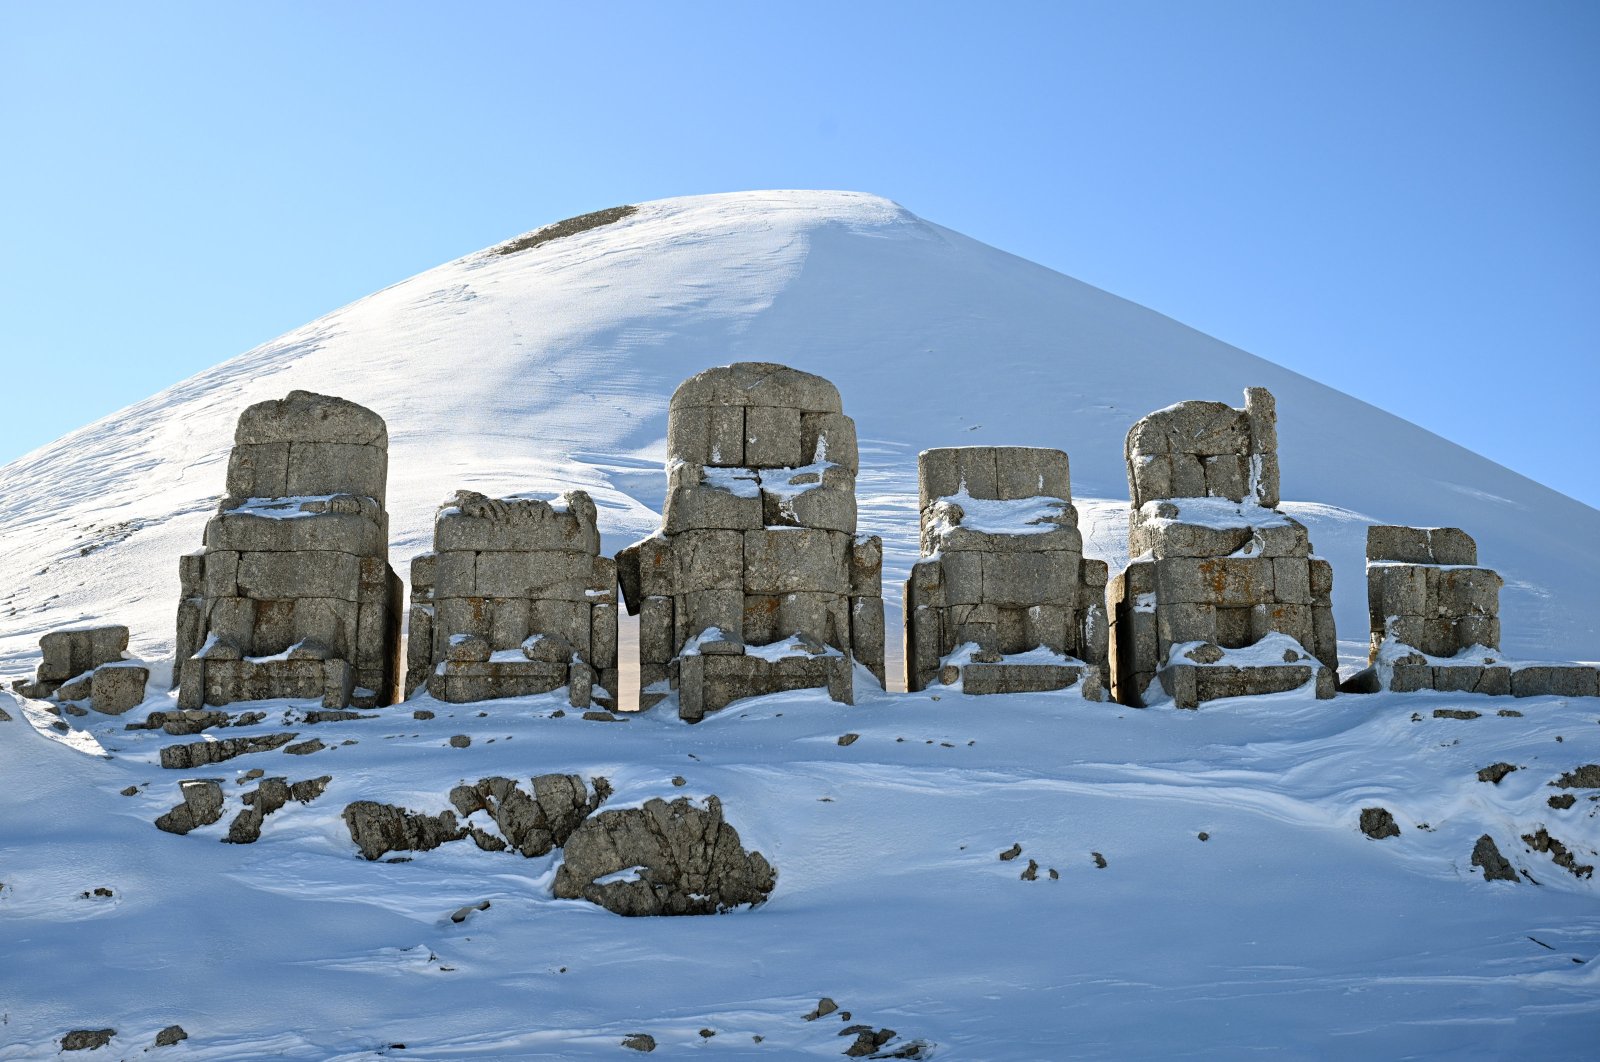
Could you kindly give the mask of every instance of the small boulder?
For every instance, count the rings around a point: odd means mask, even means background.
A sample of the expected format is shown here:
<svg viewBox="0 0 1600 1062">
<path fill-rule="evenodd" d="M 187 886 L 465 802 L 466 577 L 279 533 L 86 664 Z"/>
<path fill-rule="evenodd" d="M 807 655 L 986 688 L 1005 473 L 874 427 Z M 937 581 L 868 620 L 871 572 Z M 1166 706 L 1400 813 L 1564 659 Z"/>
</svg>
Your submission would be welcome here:
<svg viewBox="0 0 1600 1062">
<path fill-rule="evenodd" d="M 762 904 L 775 886 L 776 872 L 759 852 L 745 851 L 736 830 L 724 820 L 720 799 L 710 795 L 702 808 L 681 797 L 669 803 L 657 798 L 640 807 L 601 813 L 590 817 L 577 827 L 565 844 L 566 859 L 557 872 L 552 891 L 559 898 L 588 900 L 624 916 L 720 914 L 743 904 Z"/>
<path fill-rule="evenodd" d="M 1480 782 L 1487 782 L 1498 785 L 1502 779 L 1514 771 L 1519 770 L 1517 766 L 1502 761 L 1481 769 L 1477 773 L 1477 777 Z"/>
<path fill-rule="evenodd" d="M 107 1045 L 112 1037 L 116 1034 L 116 1030 L 111 1028 L 94 1030 L 81 1029 L 68 1032 L 61 1040 L 61 1051 L 94 1050 Z"/>
<path fill-rule="evenodd" d="M 833 1013 L 839 1009 L 833 999 L 829 997 L 822 997 L 815 1008 L 803 1017 L 804 1021 L 810 1022 Z"/>
<path fill-rule="evenodd" d="M 1490 835 L 1486 834 L 1480 837 L 1476 843 L 1471 858 L 1472 865 L 1483 869 L 1485 880 L 1497 880 L 1520 881 L 1519 876 L 1510 863 L 1502 856 Z"/>
<path fill-rule="evenodd" d="M 372 801 L 356 801 L 347 806 L 342 814 L 353 841 L 367 860 L 376 860 L 390 851 L 426 851 L 467 836 L 467 831 L 458 826 L 454 812 L 446 811 L 434 816 Z"/>
<path fill-rule="evenodd" d="M 188 1039 L 188 1035 L 181 1025 L 171 1025 L 160 1031 L 155 1038 L 155 1047 L 171 1046 Z"/>
<path fill-rule="evenodd" d="M 580 823 L 599 806 L 609 792 L 609 786 L 602 792 L 602 779 L 595 780 L 595 792 L 592 796 L 582 777 L 575 775 L 547 774 L 531 778 L 532 796 L 510 779 L 499 776 L 481 779 L 474 785 L 460 785 L 451 790 L 450 801 L 463 818 L 481 810 L 486 811 L 495 821 L 503 837 L 524 856 L 530 858 L 545 855 L 554 848 L 563 846 Z"/>
<path fill-rule="evenodd" d="M 1359 823 L 1361 831 L 1370 839 L 1383 839 L 1399 835 L 1401 832 L 1392 815 L 1387 809 L 1380 807 L 1370 807 L 1361 809 Z"/>
<path fill-rule="evenodd" d="M 220 819 L 224 803 L 222 787 L 218 780 L 187 780 L 179 784 L 182 802 L 156 819 L 155 824 L 159 829 L 173 834 L 184 835 L 196 828 L 214 823 Z"/>
<path fill-rule="evenodd" d="M 461 749 L 469 747 L 471 743 L 471 739 L 468 735 L 460 734 L 450 736 L 449 741 L 450 747 Z"/>
<path fill-rule="evenodd" d="M 656 1046 L 656 1040 L 649 1034 L 641 1034 L 628 1035 L 621 1042 L 621 1046 L 633 1050 L 645 1053 L 653 1052 Z"/>
<path fill-rule="evenodd" d="M 1015 843 L 1008 849 L 1000 853 L 998 858 L 1002 861 L 1010 861 L 1019 857 L 1023 850 L 1020 843 Z"/>
</svg>

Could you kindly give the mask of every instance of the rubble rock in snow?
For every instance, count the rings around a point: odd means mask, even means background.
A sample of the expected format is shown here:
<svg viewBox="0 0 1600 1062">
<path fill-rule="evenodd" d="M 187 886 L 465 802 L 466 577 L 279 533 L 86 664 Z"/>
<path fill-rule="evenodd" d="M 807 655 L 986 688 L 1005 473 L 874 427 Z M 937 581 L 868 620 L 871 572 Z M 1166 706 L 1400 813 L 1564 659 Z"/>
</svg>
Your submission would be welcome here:
<svg viewBox="0 0 1600 1062">
<path fill-rule="evenodd" d="M 815 1008 L 803 1017 L 804 1021 L 810 1022 L 838 1011 L 837 1005 L 831 997 L 822 997 Z"/>
<path fill-rule="evenodd" d="M 510 779 L 499 776 L 481 779 L 474 785 L 459 785 L 450 792 L 450 801 L 460 815 L 466 817 L 481 809 L 494 819 L 504 839 L 525 857 L 537 857 L 565 844 L 574 830 L 604 799 L 600 792 L 601 779 L 596 781 L 596 792 L 592 797 L 582 778 L 577 775 L 546 774 L 531 778 L 532 796 Z"/>
<path fill-rule="evenodd" d="M 468 836 L 468 831 L 460 827 L 453 812 L 446 811 L 434 816 L 372 801 L 357 801 L 347 805 L 342 814 L 353 841 L 367 860 L 374 861 L 391 851 L 426 851 Z"/>
<path fill-rule="evenodd" d="M 1021 872 L 1020 879 L 1026 881 L 1036 881 L 1038 876 L 1039 865 L 1036 860 L 1030 858 L 1028 862 L 1028 866 Z"/>
<path fill-rule="evenodd" d="M 332 777 L 327 775 L 290 784 L 285 778 L 264 778 L 257 788 L 243 794 L 241 799 L 246 806 L 230 824 L 228 836 L 224 840 L 228 843 L 252 843 L 258 840 L 265 818 L 286 805 L 291 799 L 307 804 L 322 794 Z"/>
<path fill-rule="evenodd" d="M 171 1046 L 188 1039 L 188 1035 L 181 1025 L 174 1024 L 163 1029 L 156 1036 L 154 1045 L 158 1047 Z"/>
<path fill-rule="evenodd" d="M 1491 881 L 1495 880 L 1520 881 L 1519 876 L 1510 863 L 1502 856 L 1490 835 L 1484 834 L 1476 842 L 1471 859 L 1472 865 L 1483 869 L 1485 880 Z"/>
<path fill-rule="evenodd" d="M 458 734 L 450 737 L 448 744 L 453 748 L 466 748 L 470 746 L 472 740 L 468 735 Z"/>
<path fill-rule="evenodd" d="M 863 1057 L 876 1054 L 880 1049 L 897 1035 L 895 1031 L 887 1028 L 874 1030 L 869 1026 L 852 1026 L 840 1032 L 840 1036 L 855 1034 L 857 1039 L 843 1053 L 848 1057 Z"/>
<path fill-rule="evenodd" d="M 1522 839 L 1535 851 L 1550 854 L 1554 862 L 1580 879 L 1591 878 L 1595 869 L 1592 865 L 1579 864 L 1570 849 L 1559 840 L 1549 835 L 1546 829 L 1541 826 L 1536 832 L 1523 835 Z"/>
<path fill-rule="evenodd" d="M 156 819 L 154 825 L 166 832 L 183 835 L 197 828 L 214 823 L 221 818 L 224 800 L 221 782 L 207 779 L 203 780 L 187 780 L 180 783 L 180 790 L 183 801 Z"/>
<path fill-rule="evenodd" d="M 1498 785 L 1502 779 L 1519 768 L 1514 765 L 1503 762 L 1498 762 L 1487 767 L 1480 769 L 1477 773 L 1477 777 L 1480 782 L 1486 782 Z"/>
<path fill-rule="evenodd" d="M 1380 807 L 1370 807 L 1361 809 L 1359 824 L 1361 831 L 1370 839 L 1382 839 L 1398 836 L 1401 832 L 1392 815 L 1387 809 Z"/>
<path fill-rule="evenodd" d="M 491 901 L 485 900 L 476 904 L 464 906 L 452 913 L 450 917 L 451 922 L 457 924 L 463 923 L 475 912 L 488 910 L 491 906 Z"/>
<path fill-rule="evenodd" d="M 294 731 L 252 737 L 226 738 L 213 741 L 203 741 L 161 748 L 160 754 L 161 767 L 168 769 L 191 769 L 228 760 L 242 755 L 275 750 L 294 740 L 298 735 Z"/>
<path fill-rule="evenodd" d="M 95 1030 L 75 1030 L 67 1033 L 61 1040 L 61 1051 L 95 1050 L 107 1045 L 116 1032 L 112 1027 Z"/>
<path fill-rule="evenodd" d="M 554 895 L 567 899 L 586 899 L 616 913 L 630 916 L 722 913 L 743 904 L 762 904 L 775 886 L 776 872 L 759 852 L 745 851 L 736 830 L 724 820 L 720 799 L 710 795 L 702 809 L 685 797 L 669 802 L 653 798 L 641 807 L 599 813 L 585 820 L 565 842 L 565 859 L 554 880 Z"/>
<path fill-rule="evenodd" d="M 1576 797 L 1571 793 L 1548 797 L 1547 804 L 1551 809 L 1562 810 L 1570 809 L 1576 801 Z"/>
<path fill-rule="evenodd" d="M 624 1038 L 621 1042 L 621 1046 L 633 1050 L 645 1053 L 653 1052 L 656 1046 L 656 1040 L 649 1034 L 633 1034 Z"/>
<path fill-rule="evenodd" d="M 1481 713 L 1473 710 L 1449 709 L 1435 709 L 1432 714 L 1434 718 L 1444 718 L 1460 720 L 1468 720 L 1480 718 Z"/>
<path fill-rule="evenodd" d="M 283 750 L 286 754 L 302 756 L 311 754 L 322 750 L 327 747 L 318 739 L 313 738 L 307 741 L 289 745 Z"/>
<path fill-rule="evenodd" d="M 1008 849 L 998 854 L 1001 861 L 1010 861 L 1015 859 L 1020 856 L 1023 850 L 1020 843 L 1015 843 Z"/>
<path fill-rule="evenodd" d="M 1558 778 L 1552 785 L 1559 788 L 1600 788 L 1600 765 L 1594 764 L 1587 764 L 1565 773 Z"/>
</svg>

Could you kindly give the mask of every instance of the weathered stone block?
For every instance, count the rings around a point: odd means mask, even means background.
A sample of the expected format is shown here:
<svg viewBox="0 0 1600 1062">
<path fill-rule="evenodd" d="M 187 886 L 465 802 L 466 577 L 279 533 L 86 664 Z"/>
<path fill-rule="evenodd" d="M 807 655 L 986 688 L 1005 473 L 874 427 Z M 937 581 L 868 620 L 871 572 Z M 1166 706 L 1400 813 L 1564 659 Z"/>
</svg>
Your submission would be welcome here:
<svg viewBox="0 0 1600 1062">
<path fill-rule="evenodd" d="M 695 530 L 681 533 L 673 538 L 671 555 L 677 562 L 677 575 L 673 584 L 677 593 L 686 593 L 704 590 L 734 590 L 743 587 L 745 533 L 731 530 Z"/>
<path fill-rule="evenodd" d="M 274 443 L 239 445 L 231 451 L 227 470 L 226 490 L 227 496 L 243 498 L 276 498 L 290 494 L 287 475 L 290 445 L 287 441 Z"/>
<path fill-rule="evenodd" d="M 593 575 L 593 556 L 575 552 L 530 551 L 477 553 L 475 584 L 477 595 L 498 598 L 553 599 L 567 601 L 588 601 L 587 591 Z"/>
<path fill-rule="evenodd" d="M 1223 557 L 1198 559 L 1176 558 L 1162 561 L 1157 568 L 1157 593 L 1164 607 L 1167 603 L 1204 603 L 1216 606 L 1252 606 L 1260 602 L 1274 600 L 1274 568 L 1271 559 Z"/>
<path fill-rule="evenodd" d="M 1441 565 L 1458 565 L 1473 566 L 1477 564 L 1477 550 L 1475 540 L 1461 528 L 1442 527 L 1428 529 L 1429 548 L 1432 555 L 1432 562 Z"/>
<path fill-rule="evenodd" d="M 765 527 L 792 526 L 836 531 L 853 535 L 856 527 L 857 511 L 853 473 L 840 467 L 824 469 L 819 485 L 797 491 L 793 483 L 778 483 L 772 473 L 763 472 L 762 506 Z M 816 473 L 803 472 L 791 477 L 784 471 L 776 474 L 781 479 L 797 479 L 812 476 Z"/>
<path fill-rule="evenodd" d="M 982 554 L 982 601 L 995 604 L 1025 606 L 1040 604 L 1072 602 L 1076 597 L 1081 556 L 1075 552 L 1051 551 L 1047 552 L 992 554 Z"/>
<path fill-rule="evenodd" d="M 1329 604 L 1333 585 L 1333 575 L 1331 563 L 1321 558 L 1310 558 L 1308 564 L 1308 572 L 1309 588 L 1313 604 Z"/>
<path fill-rule="evenodd" d="M 854 472 L 858 470 L 858 450 L 856 429 L 852 419 L 841 413 L 801 413 L 801 463 L 806 464 L 826 461 Z"/>
<path fill-rule="evenodd" d="M 478 593 L 476 572 L 478 553 L 470 551 L 445 551 L 431 556 L 435 558 L 431 563 L 432 577 L 432 589 L 436 597 L 492 596 Z"/>
<path fill-rule="evenodd" d="M 668 425 L 668 452 L 671 458 L 699 465 L 722 467 L 741 467 L 746 465 L 744 448 L 745 410 L 743 406 L 679 406 L 672 409 Z"/>
<path fill-rule="evenodd" d="M 1203 458 L 1206 495 L 1213 497 L 1221 497 L 1242 502 L 1246 496 L 1249 479 L 1248 458 L 1236 453 Z"/>
<path fill-rule="evenodd" d="M 670 542 L 664 537 L 654 536 L 637 543 L 640 575 L 640 592 L 645 596 L 669 596 L 678 592 L 676 577 L 677 565 Z"/>
<path fill-rule="evenodd" d="M 882 539 L 875 536 L 858 536 L 852 541 L 850 557 L 850 595 L 857 597 L 882 597 Z"/>
<path fill-rule="evenodd" d="M 1312 600 L 1309 561 L 1299 558 L 1276 558 L 1272 561 L 1273 581 L 1273 595 L 1278 602 L 1309 605 Z"/>
<path fill-rule="evenodd" d="M 618 623 L 617 606 L 613 604 L 597 604 L 591 607 L 590 663 L 602 670 L 616 667 L 618 651 Z"/>
<path fill-rule="evenodd" d="M 750 531 L 744 535 L 743 578 L 745 591 L 755 594 L 784 594 L 799 591 L 809 591 L 848 594 L 850 588 L 849 559 L 853 544 L 851 536 L 837 532 L 804 528 Z"/>
<path fill-rule="evenodd" d="M 1216 607 L 1211 604 L 1173 601 L 1169 602 L 1164 601 L 1155 612 L 1157 634 L 1162 656 L 1167 647 L 1180 643 L 1194 641 L 1217 642 Z"/>
<path fill-rule="evenodd" d="M 762 527 L 762 502 L 759 489 L 748 495 L 738 494 L 707 485 L 690 487 L 674 487 L 669 490 L 665 507 L 665 530 L 668 536 L 675 536 L 685 531 L 700 529 L 750 530 Z"/>
<path fill-rule="evenodd" d="M 1595 667 L 1579 664 L 1551 664 L 1521 667 L 1511 672 L 1511 693 L 1518 697 L 1538 696 L 1589 697 L 1600 695 L 1600 678 Z"/>
<path fill-rule="evenodd" d="M 641 662 L 648 662 L 664 664 L 674 656 L 678 647 L 674 637 L 674 602 L 671 596 L 651 596 L 643 599 L 639 613 L 639 649 Z"/>
<path fill-rule="evenodd" d="M 962 692 L 971 695 L 1047 692 L 1069 689 L 1097 669 L 1073 665 L 1031 664 L 998 664 L 972 663 L 960 668 Z M 1090 683 L 1086 683 L 1084 694 L 1089 700 L 1099 700 L 1101 687 L 1097 674 Z"/>
<path fill-rule="evenodd" d="M 1069 461 L 1067 454 L 1059 450 L 1036 447 L 993 446 L 996 475 L 995 497 L 1001 500 L 1014 500 L 1038 497 L 1067 499 L 1071 498 Z M 986 496 L 973 493 L 976 498 Z"/>
<path fill-rule="evenodd" d="M 1369 561 L 1396 562 L 1406 564 L 1434 564 L 1428 529 L 1389 525 L 1374 525 L 1367 528 L 1366 556 Z"/>
<path fill-rule="evenodd" d="M 293 553 L 253 552 L 239 554 L 237 580 L 239 596 L 262 601 L 314 597 L 356 600 L 360 581 L 360 559 L 353 554 L 325 551 L 308 551 Z"/>
<path fill-rule="evenodd" d="M 830 699 L 848 704 L 853 702 L 850 658 L 836 654 L 813 657 L 797 656 L 770 660 L 749 656 L 685 656 L 680 663 L 679 691 L 683 717 L 688 721 L 697 721 L 710 712 L 719 710 L 740 699 L 797 689 L 819 688 L 828 689 Z"/>
<path fill-rule="evenodd" d="M 1174 496 L 1182 498 L 1207 496 L 1207 486 L 1203 458 L 1195 454 L 1176 452 L 1169 457 L 1171 465 L 1171 488 Z"/>
<path fill-rule="evenodd" d="M 742 624 L 744 596 L 739 590 L 707 590 L 680 594 L 674 599 L 675 650 L 710 630 L 720 630 L 726 639 L 742 640 Z"/>
<path fill-rule="evenodd" d="M 288 518 L 277 518 L 240 511 L 221 512 L 208 522 L 205 533 L 207 551 L 227 550 L 242 552 L 334 551 L 368 556 L 381 555 L 387 550 L 386 522 L 356 513 L 329 512 Z"/>
<path fill-rule="evenodd" d="M 802 453 L 801 412 L 797 407 L 753 406 L 744 410 L 744 466 L 754 468 L 791 468 L 803 464 Z"/>
<path fill-rule="evenodd" d="M 837 389 L 824 378 L 774 363 L 744 362 L 705 370 L 679 385 L 671 399 L 671 409 L 700 406 L 768 406 L 791 407 L 807 412 L 843 412 Z"/>
<path fill-rule="evenodd" d="M 295 390 L 283 399 L 254 404 L 243 411 L 237 425 L 235 440 L 238 445 L 284 442 L 326 442 L 387 446 L 387 432 L 382 418 L 370 410 L 342 398 Z"/>
<path fill-rule="evenodd" d="M 924 510 L 938 498 L 955 496 L 964 492 L 976 498 L 992 498 L 998 494 L 998 478 L 994 447 L 951 447 L 925 450 L 918 457 L 919 489 L 919 510 Z"/>
<path fill-rule="evenodd" d="M 850 598 L 850 649 L 855 660 L 867 668 L 877 679 L 881 688 L 886 685 L 885 659 L 886 639 L 883 598 L 876 596 L 859 596 Z"/>
<path fill-rule="evenodd" d="M 295 441 L 289 444 L 285 489 L 281 496 L 318 496 L 349 493 L 372 498 L 381 506 L 384 502 L 387 471 L 387 447 L 347 443 Z"/>
</svg>

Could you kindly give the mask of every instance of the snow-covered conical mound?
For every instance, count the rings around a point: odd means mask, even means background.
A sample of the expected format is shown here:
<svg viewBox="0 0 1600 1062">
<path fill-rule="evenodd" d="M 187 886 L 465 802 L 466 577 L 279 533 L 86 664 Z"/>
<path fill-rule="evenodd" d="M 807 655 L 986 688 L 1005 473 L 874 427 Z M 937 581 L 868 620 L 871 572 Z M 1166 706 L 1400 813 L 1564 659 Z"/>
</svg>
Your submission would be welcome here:
<svg viewBox="0 0 1600 1062">
<path fill-rule="evenodd" d="M 460 486 L 490 493 L 584 487 L 596 497 L 609 551 L 652 529 L 660 506 L 667 400 L 676 383 L 707 366 L 739 360 L 780 361 L 834 380 L 861 434 L 861 529 L 885 536 L 890 630 L 899 623 L 897 588 L 916 549 L 915 460 L 920 448 L 969 443 L 1048 445 L 1068 451 L 1090 551 L 1118 565 L 1125 559 L 1123 435 L 1142 413 L 1190 397 L 1239 402 L 1243 386 L 1264 384 L 1278 395 L 1285 506 L 1308 523 L 1319 552 L 1334 561 L 1336 614 L 1347 660 L 1365 656 L 1363 525 L 1371 521 L 1463 526 L 1478 538 L 1482 562 L 1504 573 L 1505 649 L 1521 655 L 1594 657 L 1600 641 L 1600 513 L 1389 414 L 1110 294 L 930 223 L 881 198 L 849 192 L 774 191 L 658 200 L 613 223 L 510 253 L 478 252 L 401 282 L 196 376 L 0 469 L 0 668 L 20 674 L 40 632 L 88 617 L 130 624 L 134 651 L 155 659 L 170 652 L 178 554 L 198 547 L 202 525 L 220 490 L 236 415 L 248 404 L 301 388 L 345 396 L 379 411 L 390 425 L 393 558 L 397 570 L 428 543 L 434 506 Z"/>
</svg>

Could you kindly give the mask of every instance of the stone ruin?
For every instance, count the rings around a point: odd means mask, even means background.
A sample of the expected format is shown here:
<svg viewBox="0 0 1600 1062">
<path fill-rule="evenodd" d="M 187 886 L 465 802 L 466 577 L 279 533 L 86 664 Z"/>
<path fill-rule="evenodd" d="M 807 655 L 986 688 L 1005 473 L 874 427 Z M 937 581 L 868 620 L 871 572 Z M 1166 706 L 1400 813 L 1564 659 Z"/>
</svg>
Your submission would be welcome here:
<svg viewBox="0 0 1600 1062">
<path fill-rule="evenodd" d="M 41 660 L 34 680 L 13 681 L 12 688 L 24 697 L 55 700 L 80 714 L 82 702 L 101 714 L 120 715 L 144 701 L 149 672 L 142 662 L 126 656 L 130 630 L 125 626 L 111 626 L 62 630 L 44 634 L 40 640 Z"/>
<path fill-rule="evenodd" d="M 1082 556 L 1082 538 L 1070 497 L 1069 462 L 1065 452 L 1042 448 L 981 446 L 924 450 L 919 456 L 921 555 L 905 585 L 905 644 L 907 689 L 917 691 L 936 683 L 961 684 L 964 693 L 979 694 L 1060 690 L 1081 682 L 1080 691 L 1091 700 L 1102 699 L 1109 630 L 1105 607 L 1106 563 Z"/>
<path fill-rule="evenodd" d="M 1128 567 L 1110 582 L 1112 686 L 1117 701 L 1139 706 L 1156 680 L 1179 708 L 1222 697 L 1280 692 L 1314 682 L 1317 698 L 1332 697 L 1337 686 L 1337 647 L 1331 603 L 1332 571 L 1327 561 L 1313 557 L 1306 527 L 1280 511 L 1275 401 L 1265 388 L 1248 388 L 1242 410 L 1217 402 L 1185 401 L 1147 415 L 1130 429 L 1125 450 L 1131 494 Z"/>
<path fill-rule="evenodd" d="M 1581 664 L 1506 661 L 1500 653 L 1499 592 L 1504 583 L 1496 571 L 1478 566 L 1476 542 L 1462 529 L 1378 525 L 1367 529 L 1367 577 L 1372 666 L 1349 680 L 1343 688 L 1351 692 L 1431 690 L 1518 696 L 1600 696 L 1600 668 Z"/>
<path fill-rule="evenodd" d="M 618 619 L 616 561 L 601 555 L 595 505 L 587 493 L 572 490 L 553 502 L 519 497 L 496 499 L 462 490 L 435 515 L 434 551 L 415 557 L 411 569 L 411 603 L 405 688 L 407 697 L 424 685 L 436 699 L 456 703 L 541 693 L 567 686 L 573 707 L 616 707 Z"/>
<path fill-rule="evenodd" d="M 861 662 L 882 682 L 884 674 L 884 627 L 881 591 L 881 539 L 856 536 L 857 436 L 834 385 L 819 377 L 771 363 L 741 363 L 706 370 L 681 384 L 670 401 L 668 434 L 668 488 L 661 531 L 618 554 L 618 572 L 628 613 L 639 615 L 641 708 L 649 708 L 677 689 L 681 718 L 694 722 L 736 699 L 792 689 L 824 687 L 834 701 L 853 702 L 853 663 Z"/>
<path fill-rule="evenodd" d="M 283 399 L 253 404 L 240 415 L 227 473 L 227 492 L 205 530 L 205 550 L 181 558 L 175 675 L 181 709 L 279 697 L 320 697 L 325 707 L 370 707 L 392 703 L 396 690 L 402 584 L 387 563 L 388 519 L 384 506 L 387 465 L 387 429 L 378 414 L 343 399 L 296 390 Z"/>
</svg>

